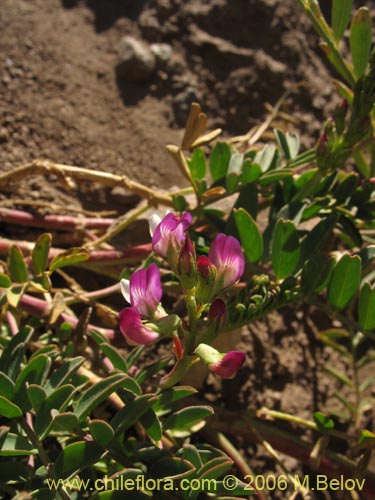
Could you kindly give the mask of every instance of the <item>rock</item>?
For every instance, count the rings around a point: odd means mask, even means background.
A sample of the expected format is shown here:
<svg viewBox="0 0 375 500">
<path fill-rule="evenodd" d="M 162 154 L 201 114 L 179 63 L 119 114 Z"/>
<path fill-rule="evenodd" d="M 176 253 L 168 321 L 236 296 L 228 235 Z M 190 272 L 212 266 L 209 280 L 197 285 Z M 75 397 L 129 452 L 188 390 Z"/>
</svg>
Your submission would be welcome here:
<svg viewBox="0 0 375 500">
<path fill-rule="evenodd" d="M 171 45 L 163 43 L 155 43 L 151 44 L 150 49 L 154 56 L 159 66 L 163 66 L 168 63 L 172 55 L 172 49 Z"/>
<path fill-rule="evenodd" d="M 126 36 L 121 39 L 119 46 L 119 50 L 120 62 L 117 67 L 118 75 L 122 79 L 126 81 L 137 82 L 144 82 L 150 79 L 156 68 L 156 59 L 148 44 L 138 40 L 130 36 Z"/>
</svg>

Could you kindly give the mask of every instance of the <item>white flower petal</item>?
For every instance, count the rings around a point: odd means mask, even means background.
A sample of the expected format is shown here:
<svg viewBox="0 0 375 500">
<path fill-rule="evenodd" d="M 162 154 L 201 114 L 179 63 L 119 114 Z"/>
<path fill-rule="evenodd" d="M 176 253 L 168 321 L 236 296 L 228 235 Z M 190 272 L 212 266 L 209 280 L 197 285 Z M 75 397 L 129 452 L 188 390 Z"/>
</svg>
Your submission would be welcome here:
<svg viewBox="0 0 375 500">
<path fill-rule="evenodd" d="M 151 237 L 152 237 L 156 228 L 162 220 L 160 216 L 156 214 L 152 214 L 149 220 L 149 228 Z"/>
<path fill-rule="evenodd" d="M 129 304 L 130 302 L 130 281 L 125 279 L 121 279 L 120 284 L 121 291 L 125 299 Z"/>
</svg>

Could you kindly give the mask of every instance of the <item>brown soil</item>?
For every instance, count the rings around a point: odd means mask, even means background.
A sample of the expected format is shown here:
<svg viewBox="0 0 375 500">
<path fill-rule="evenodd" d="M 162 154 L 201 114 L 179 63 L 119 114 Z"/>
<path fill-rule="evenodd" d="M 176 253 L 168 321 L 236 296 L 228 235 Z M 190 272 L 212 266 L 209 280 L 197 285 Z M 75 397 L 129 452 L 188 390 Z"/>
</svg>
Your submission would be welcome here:
<svg viewBox="0 0 375 500">
<path fill-rule="evenodd" d="M 317 38 L 294 0 L 209 0 L 205 1 L 155 0 L 2 0 L 0 14 L 1 49 L 0 66 L 1 89 L 0 96 L 0 171 L 7 171 L 37 158 L 94 169 L 126 174 L 131 178 L 162 189 L 182 184 L 183 180 L 165 149 L 165 144 L 179 141 L 190 103 L 198 100 L 210 118 L 210 126 L 221 126 L 226 136 L 245 133 L 265 116 L 265 102 L 274 104 L 286 90 L 303 81 L 307 84 L 297 88 L 287 100 L 286 111 L 300 120 L 298 127 L 302 132 L 304 145 L 312 145 L 318 137 L 320 124 L 332 108 L 335 100 L 328 70 L 320 57 Z M 289 311 L 284 315 L 274 314 L 264 323 L 253 325 L 242 341 L 249 354 L 247 366 L 237 380 L 223 384 L 221 399 L 231 409 L 258 408 L 262 405 L 310 418 L 313 411 L 321 409 L 336 388 L 329 378 L 322 378 L 322 364 L 331 353 L 317 353 L 313 334 L 299 315 Z M 12 186 L 5 196 L 35 200 L 41 199 L 66 205 L 125 211 L 134 200 L 124 197 L 119 205 L 115 192 L 84 184 L 69 193 L 39 177 Z M 172 57 L 145 82 L 131 83 L 122 80 L 117 70 L 119 62 L 118 45 L 123 35 L 130 35 L 147 43 L 168 43 L 172 48 Z M 257 458 L 258 472 L 273 470 L 273 466 L 260 450 Z M 217 382 L 209 378 L 206 390 L 208 398 L 217 401 Z M 296 463 L 288 463 L 294 471 Z"/>
</svg>

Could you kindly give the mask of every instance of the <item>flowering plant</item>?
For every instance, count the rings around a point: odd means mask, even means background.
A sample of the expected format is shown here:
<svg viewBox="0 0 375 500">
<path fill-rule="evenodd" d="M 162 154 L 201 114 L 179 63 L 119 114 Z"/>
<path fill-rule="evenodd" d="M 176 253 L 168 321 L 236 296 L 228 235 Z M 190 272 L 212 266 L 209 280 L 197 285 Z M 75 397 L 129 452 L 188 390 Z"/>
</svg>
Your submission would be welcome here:
<svg viewBox="0 0 375 500">
<path fill-rule="evenodd" d="M 230 235 L 218 234 L 212 244 L 207 256 L 196 257 L 196 251 L 187 231 L 192 223 L 192 214 L 186 213 L 180 217 L 169 212 L 162 220 L 153 215 L 150 220 L 150 230 L 152 237 L 152 247 L 156 255 L 162 257 L 173 270 L 180 282 L 188 313 L 188 320 L 184 322 L 168 321 L 168 316 L 160 304 L 162 293 L 160 274 L 157 266 L 154 262 L 147 268 L 136 271 L 129 280 L 121 279 L 121 289 L 125 298 L 132 306 L 122 310 L 119 315 L 120 330 L 131 344 L 150 344 L 159 338 L 160 327 L 156 317 L 162 317 L 162 338 L 169 337 L 173 339 L 177 363 L 169 375 L 163 378 L 163 385 L 173 385 L 178 382 L 189 368 L 198 358 L 206 364 L 212 372 L 220 375 L 224 378 L 233 378 L 245 359 L 244 354 L 233 351 L 223 355 L 210 346 L 203 347 L 202 340 L 212 341 L 225 326 L 226 310 L 225 302 L 217 297 L 228 290 L 244 275 L 245 259 L 238 241 Z M 144 323 L 140 318 L 156 321 Z"/>
<path fill-rule="evenodd" d="M 331 25 L 327 23 L 317 0 L 298 0 L 322 39 L 322 46 L 340 78 L 334 83 L 342 99 L 324 125 L 315 147 L 301 153 L 299 136 L 287 130 L 274 129 L 274 140 L 264 145 L 270 134 L 262 135 L 275 117 L 286 120 L 276 105 L 271 118 L 250 133 L 202 150 L 219 136 L 220 130 L 205 133 L 207 119 L 197 103 L 192 105 L 180 146 L 167 147 L 190 186 L 167 195 L 118 175 L 40 161 L 0 174 L 1 188 L 30 175 L 53 173 L 66 187 L 73 177 L 128 188 L 147 201 L 118 219 L 57 215 L 39 216 L 1 206 L 0 215 L 4 224 L 28 225 L 55 233 L 41 233 L 35 242 L 0 238 L 0 252 L 7 257 L 0 261 L 0 497 L 5 499 L 66 500 L 115 500 L 128 496 L 134 500 L 185 500 L 266 497 L 265 489 L 281 489 L 283 498 L 316 494 L 315 477 L 324 477 L 326 498 L 336 500 L 337 476 L 355 498 L 373 500 L 375 488 L 374 457 L 375 222 L 375 64 L 369 8 L 361 7 L 355 12 L 348 30 L 353 1 L 332 0 Z M 283 307 L 294 320 L 286 322 L 287 336 L 262 339 L 258 332 L 259 322 L 240 346 L 216 348 L 217 338 L 235 337 L 234 331 L 263 319 Z M 123 249 L 113 238 L 155 205 L 164 205 L 174 212 L 150 218 L 151 242 Z M 215 385 L 215 402 L 209 383 L 199 393 L 193 379 L 193 367 L 204 363 Z M 248 463 L 260 448 L 257 465 L 266 454 L 267 472 L 273 463 L 277 476 L 254 474 Z M 286 403 L 274 388 L 282 384 L 293 387 L 293 401 Z M 299 413 L 300 402 L 311 397 L 312 417 Z M 55 247 L 63 229 L 70 231 L 68 248 Z M 107 282 L 104 288 L 86 290 L 93 277 Z M 293 458 L 293 474 L 278 452 Z M 283 363 L 274 362 L 278 351 L 287 352 Z M 251 398 L 246 398 L 249 385 L 240 390 L 244 379 L 251 384 Z M 320 382 L 323 370 L 334 383 Z M 121 292 L 128 305 L 116 302 Z M 290 349 L 299 346 L 299 357 Z"/>
</svg>

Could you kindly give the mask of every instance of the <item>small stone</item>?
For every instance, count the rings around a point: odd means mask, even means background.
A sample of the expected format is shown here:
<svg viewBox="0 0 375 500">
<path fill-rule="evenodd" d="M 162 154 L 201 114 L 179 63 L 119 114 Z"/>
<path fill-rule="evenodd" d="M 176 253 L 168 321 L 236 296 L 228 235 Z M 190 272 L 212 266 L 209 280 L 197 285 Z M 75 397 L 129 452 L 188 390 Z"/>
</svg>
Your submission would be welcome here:
<svg viewBox="0 0 375 500">
<path fill-rule="evenodd" d="M 163 43 L 153 43 L 150 47 L 151 50 L 156 59 L 157 63 L 160 65 L 165 65 L 170 59 L 172 55 L 172 49 L 171 45 Z"/>
<path fill-rule="evenodd" d="M 156 59 L 149 46 L 149 45 L 130 36 L 126 36 L 121 39 L 119 46 L 119 53 L 121 62 L 117 65 L 118 76 L 126 81 L 137 82 L 144 82 L 150 79 L 156 68 Z"/>
</svg>

